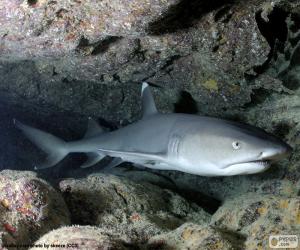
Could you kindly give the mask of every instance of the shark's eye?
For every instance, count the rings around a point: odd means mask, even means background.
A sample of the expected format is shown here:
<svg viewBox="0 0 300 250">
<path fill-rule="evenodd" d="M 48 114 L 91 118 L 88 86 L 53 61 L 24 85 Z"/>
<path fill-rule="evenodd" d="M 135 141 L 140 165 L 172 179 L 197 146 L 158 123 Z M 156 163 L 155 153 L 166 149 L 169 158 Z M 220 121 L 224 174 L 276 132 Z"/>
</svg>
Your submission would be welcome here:
<svg viewBox="0 0 300 250">
<path fill-rule="evenodd" d="M 237 150 L 241 148 L 241 143 L 237 141 L 234 141 L 232 144 L 233 149 Z"/>
</svg>

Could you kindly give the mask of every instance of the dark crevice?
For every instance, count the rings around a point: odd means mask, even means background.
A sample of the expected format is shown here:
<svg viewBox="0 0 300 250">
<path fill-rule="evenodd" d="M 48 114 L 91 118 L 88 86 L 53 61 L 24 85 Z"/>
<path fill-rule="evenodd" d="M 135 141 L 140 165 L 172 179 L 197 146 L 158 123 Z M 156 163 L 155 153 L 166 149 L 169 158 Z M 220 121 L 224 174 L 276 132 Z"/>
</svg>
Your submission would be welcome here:
<svg viewBox="0 0 300 250">
<path fill-rule="evenodd" d="M 56 13 L 56 17 L 61 18 L 63 18 L 64 14 L 68 13 L 68 10 L 67 10 L 63 8 L 59 9 Z"/>
<path fill-rule="evenodd" d="M 38 94 L 39 96 L 41 93 L 41 86 L 40 82 L 37 82 L 36 87 Z"/>
<path fill-rule="evenodd" d="M 125 205 L 128 205 L 128 203 L 125 197 L 124 196 L 118 189 L 114 184 L 113 186 L 114 190 L 117 195 L 122 199 Z"/>
<path fill-rule="evenodd" d="M 286 18 L 288 17 L 288 13 L 285 11 L 279 8 L 275 7 L 271 13 L 268 16 L 269 21 L 268 22 L 262 18 L 262 11 L 257 12 L 255 17 L 259 29 L 262 35 L 265 37 L 271 48 L 274 48 L 275 43 L 276 39 L 284 43 L 287 39 L 288 29 L 286 22 Z"/>
<path fill-rule="evenodd" d="M 244 105 L 244 108 L 248 108 L 253 107 L 264 102 L 270 94 L 271 93 L 267 90 L 263 88 L 259 88 L 257 89 L 253 89 L 251 95 L 251 102 L 248 103 Z"/>
<path fill-rule="evenodd" d="M 165 70 L 166 69 L 174 63 L 174 61 L 178 60 L 178 59 L 182 57 L 179 55 L 173 55 L 175 56 L 171 56 L 165 63 L 163 67 L 161 67 L 161 70 Z"/>
<path fill-rule="evenodd" d="M 96 195 L 92 192 L 88 192 L 90 191 L 80 193 L 71 190 L 71 187 L 67 187 L 66 191 L 62 192 L 63 197 L 67 205 L 71 210 L 71 220 L 72 224 L 83 225 L 95 225 L 96 223 L 97 213 L 102 212 L 101 209 L 97 208 L 90 203 L 89 200 L 94 200 Z M 84 213 L 81 212 L 82 208 L 86 208 L 85 209 Z M 81 198 L 84 197 L 84 199 Z"/>
<path fill-rule="evenodd" d="M 214 21 L 217 22 L 222 21 L 224 23 L 228 23 L 231 17 L 232 17 L 232 13 L 230 12 L 232 5 L 226 5 L 223 7 L 218 11 L 217 12 L 214 17 Z"/>
<path fill-rule="evenodd" d="M 27 1 L 29 6 L 33 6 L 37 4 L 38 1 L 36 0 L 29 0 Z"/>
<path fill-rule="evenodd" d="M 253 67 L 253 70 L 256 74 L 257 75 L 264 73 L 268 68 L 269 65 L 273 57 L 274 51 L 272 48 L 268 54 L 267 59 L 267 60 L 260 65 L 257 65 Z M 247 78 L 249 76 L 248 74 Z M 256 77 L 252 78 L 253 79 Z"/>
<path fill-rule="evenodd" d="M 148 27 L 148 32 L 153 35 L 158 35 L 167 33 L 171 33 L 181 29 L 185 29 L 190 27 L 194 25 L 196 21 L 206 14 L 222 7 L 226 4 L 227 5 L 235 2 L 236 1 L 224 0 L 198 1 L 197 0 L 183 0 L 176 5 L 172 6 L 165 15 L 161 18 L 151 23 Z"/>
<path fill-rule="evenodd" d="M 191 95 L 191 94 L 186 91 L 181 91 L 180 98 L 178 102 L 174 104 L 175 108 L 175 112 L 178 113 L 185 113 L 194 114 L 198 113 L 198 109 L 196 101 L 195 101 Z"/>
<path fill-rule="evenodd" d="M 246 210 L 245 210 L 246 212 L 242 215 L 238 224 L 239 226 L 239 228 L 243 228 L 252 224 L 259 219 L 260 215 L 259 210 L 257 210 L 263 206 L 263 203 L 260 201 L 256 202 L 255 202 L 248 206 Z"/>
<path fill-rule="evenodd" d="M 221 21 L 224 23 L 228 23 L 229 22 L 233 15 L 232 13 L 228 13 L 224 19 Z"/>
<path fill-rule="evenodd" d="M 300 65 L 300 45 L 298 45 L 294 50 L 292 56 L 291 54 L 290 63 L 291 67 L 297 66 Z"/>
<path fill-rule="evenodd" d="M 281 123 L 276 124 L 274 128 L 273 127 L 273 131 L 272 133 L 280 138 L 285 138 L 289 133 L 291 129 L 291 125 L 289 123 L 285 122 L 281 122 Z"/>
<path fill-rule="evenodd" d="M 117 83 L 122 83 L 120 77 L 117 73 L 116 73 L 112 75 L 114 81 L 119 82 Z"/>
<path fill-rule="evenodd" d="M 215 45 L 212 49 L 213 54 L 214 53 L 218 51 L 220 46 L 219 45 Z"/>
<path fill-rule="evenodd" d="M 276 40 L 274 47 L 273 49 L 272 47 L 272 53 L 270 53 L 270 57 L 272 56 L 275 62 L 276 60 L 277 62 L 278 56 L 278 52 L 284 53 L 285 45 L 286 44 L 278 40 Z"/>
<path fill-rule="evenodd" d="M 76 50 L 79 50 L 88 46 L 89 44 L 89 40 L 83 36 L 84 37 L 81 37 L 77 46 Z"/>
<path fill-rule="evenodd" d="M 297 34 L 295 34 L 292 38 L 291 37 L 289 41 L 292 47 L 295 47 L 298 43 L 300 39 L 300 31 L 299 33 L 300 27 L 298 31 Z M 299 21 L 300 23 L 300 20 Z"/>
<path fill-rule="evenodd" d="M 136 39 L 136 47 L 133 52 L 132 54 L 134 59 L 135 58 L 140 62 L 144 62 L 146 58 L 145 56 L 146 50 L 143 50 L 143 48 L 141 44 L 141 40 L 140 39 Z"/>
<path fill-rule="evenodd" d="M 57 68 L 53 67 L 52 72 L 52 76 L 55 76 L 59 74 L 56 72 L 56 69 Z"/>
<path fill-rule="evenodd" d="M 300 86 L 299 74 L 299 70 L 295 71 L 295 70 L 292 66 L 292 62 L 291 60 L 290 67 L 283 71 L 279 73 L 279 78 L 281 78 L 284 86 L 289 89 L 293 91 L 293 90 L 297 90 Z M 300 52 L 300 49 L 298 49 L 299 50 Z M 298 53 L 300 53 L 299 51 Z"/>
<path fill-rule="evenodd" d="M 293 13 L 291 14 L 290 15 L 290 20 L 288 20 L 289 26 L 290 27 L 288 27 L 291 34 L 290 34 L 289 38 L 289 42 L 293 48 L 294 47 L 297 46 L 297 45 L 300 40 L 300 14 Z"/>
<path fill-rule="evenodd" d="M 154 72 L 142 79 L 141 82 L 142 82 L 146 81 L 149 85 L 149 80 L 148 79 L 154 78 L 157 72 L 155 70 Z M 141 83 L 139 82 L 138 82 L 139 84 Z M 153 84 L 152 82 L 151 84 Z"/>
<path fill-rule="evenodd" d="M 103 53 L 109 49 L 110 45 L 111 45 L 116 42 L 120 40 L 122 38 L 118 36 L 110 36 L 99 42 L 95 45 L 93 51 L 92 50 L 91 55 L 97 55 Z"/>
<path fill-rule="evenodd" d="M 258 11 L 255 16 L 258 28 L 267 41 L 270 47 L 270 51 L 267 59 L 262 65 L 254 67 L 254 71 L 258 74 L 263 73 L 267 68 L 269 64 L 273 57 L 274 53 L 275 46 L 280 46 L 280 44 L 284 44 L 287 39 L 288 32 L 288 28 L 286 22 L 288 16 L 287 12 L 277 7 L 275 7 L 272 12 L 268 16 L 268 21 L 264 20 L 262 16 L 262 10 Z"/>
<path fill-rule="evenodd" d="M 275 68 L 278 72 L 277 76 L 282 82 L 284 87 L 291 90 L 297 90 L 300 86 L 299 75 L 300 55 L 299 57 L 300 49 L 300 16 L 293 13 L 288 16 L 286 23 L 289 31 L 288 36 L 288 41 L 280 47 L 277 42 L 275 49 L 274 54 L 275 63 L 276 61 Z M 278 57 L 280 60 L 277 61 Z"/>
<path fill-rule="evenodd" d="M 291 13 L 290 15 L 291 17 L 292 22 L 293 20 L 293 25 L 290 25 L 289 28 L 291 32 L 295 33 L 299 31 L 300 27 L 300 14 L 296 13 Z"/>
<path fill-rule="evenodd" d="M 110 36 L 102 40 L 98 41 L 94 43 L 90 43 L 88 39 L 84 37 L 81 37 L 76 49 L 76 52 L 87 55 L 96 55 L 101 54 L 106 52 L 112 44 L 122 39 L 122 37 L 116 36 Z"/>
<path fill-rule="evenodd" d="M 203 210 L 212 215 L 217 211 L 222 204 L 222 202 L 221 201 L 209 196 L 202 193 L 190 190 L 186 191 L 182 191 L 182 190 L 177 189 L 173 191 L 176 192 L 187 200 L 196 204 L 202 208 Z"/>
</svg>

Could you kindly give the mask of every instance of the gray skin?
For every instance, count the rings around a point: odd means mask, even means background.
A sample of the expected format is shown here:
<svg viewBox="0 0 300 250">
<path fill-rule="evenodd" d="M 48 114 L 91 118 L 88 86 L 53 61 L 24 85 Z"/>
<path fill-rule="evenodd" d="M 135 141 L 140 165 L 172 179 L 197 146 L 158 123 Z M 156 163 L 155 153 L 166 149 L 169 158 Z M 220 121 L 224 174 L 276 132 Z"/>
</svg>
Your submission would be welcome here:
<svg viewBox="0 0 300 250">
<path fill-rule="evenodd" d="M 143 83 L 142 92 L 142 101 L 143 117 L 140 121 L 111 132 L 104 132 L 100 126 L 90 119 L 87 133 L 82 140 L 71 142 L 65 142 L 50 134 L 15 121 L 16 125 L 23 131 L 28 138 L 48 154 L 47 161 L 36 169 L 52 167 L 70 153 L 77 152 L 83 152 L 88 154 L 88 160 L 80 167 L 85 168 L 95 164 L 106 156 L 110 156 L 116 158 L 107 167 L 114 167 L 125 161 L 153 169 L 168 170 L 175 170 L 203 176 L 227 176 L 245 174 L 252 174 L 264 171 L 269 167 L 271 161 L 278 160 L 291 153 L 291 147 L 275 137 L 258 128 L 243 124 L 221 119 L 187 114 L 158 114 L 148 83 Z"/>
</svg>

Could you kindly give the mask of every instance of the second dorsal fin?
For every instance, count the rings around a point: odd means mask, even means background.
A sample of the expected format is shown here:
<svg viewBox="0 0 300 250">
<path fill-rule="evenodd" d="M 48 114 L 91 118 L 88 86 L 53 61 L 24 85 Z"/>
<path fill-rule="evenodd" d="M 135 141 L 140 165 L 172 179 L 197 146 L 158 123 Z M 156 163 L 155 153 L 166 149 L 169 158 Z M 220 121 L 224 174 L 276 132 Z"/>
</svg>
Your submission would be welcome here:
<svg viewBox="0 0 300 250">
<path fill-rule="evenodd" d="M 158 112 L 155 104 L 154 99 L 149 86 L 148 83 L 144 82 L 143 81 L 141 94 L 142 98 L 142 106 L 143 118 L 144 118 L 150 115 L 157 114 Z"/>
</svg>

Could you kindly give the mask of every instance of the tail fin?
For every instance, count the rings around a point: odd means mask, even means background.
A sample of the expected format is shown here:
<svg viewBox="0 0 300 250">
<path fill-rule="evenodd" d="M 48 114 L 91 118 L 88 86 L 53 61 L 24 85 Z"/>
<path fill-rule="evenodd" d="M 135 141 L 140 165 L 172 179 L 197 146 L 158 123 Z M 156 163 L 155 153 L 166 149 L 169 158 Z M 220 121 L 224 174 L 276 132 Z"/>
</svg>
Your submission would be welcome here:
<svg viewBox="0 0 300 250">
<path fill-rule="evenodd" d="M 60 161 L 69 153 L 66 144 L 68 144 L 64 141 L 50 134 L 26 125 L 14 119 L 14 123 L 28 138 L 30 140 L 41 149 L 46 153 L 48 154 L 46 161 L 42 164 L 38 166 L 35 166 L 35 169 L 42 169 L 49 168 L 55 165 Z"/>
</svg>

